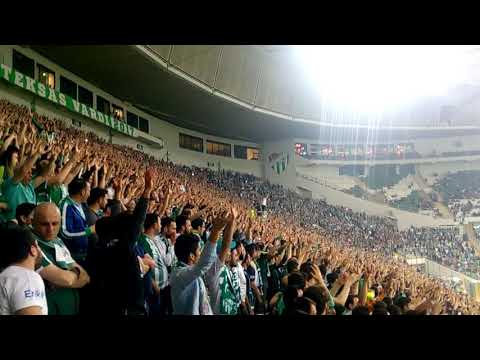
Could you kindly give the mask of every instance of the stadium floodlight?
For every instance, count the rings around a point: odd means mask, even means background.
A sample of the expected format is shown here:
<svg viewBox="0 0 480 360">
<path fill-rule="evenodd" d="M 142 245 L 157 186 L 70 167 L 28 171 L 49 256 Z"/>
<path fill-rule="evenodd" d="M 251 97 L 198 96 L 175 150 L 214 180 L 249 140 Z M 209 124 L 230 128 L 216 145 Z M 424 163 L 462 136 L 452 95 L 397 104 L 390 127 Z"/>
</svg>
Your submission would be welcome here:
<svg viewBox="0 0 480 360">
<path fill-rule="evenodd" d="M 379 113 L 400 108 L 426 98 L 448 95 L 449 89 L 467 78 L 473 49 L 478 49 L 478 46 L 390 45 L 303 45 L 294 47 L 295 56 L 311 86 L 318 90 L 323 104 L 339 109 L 363 113 Z"/>
</svg>

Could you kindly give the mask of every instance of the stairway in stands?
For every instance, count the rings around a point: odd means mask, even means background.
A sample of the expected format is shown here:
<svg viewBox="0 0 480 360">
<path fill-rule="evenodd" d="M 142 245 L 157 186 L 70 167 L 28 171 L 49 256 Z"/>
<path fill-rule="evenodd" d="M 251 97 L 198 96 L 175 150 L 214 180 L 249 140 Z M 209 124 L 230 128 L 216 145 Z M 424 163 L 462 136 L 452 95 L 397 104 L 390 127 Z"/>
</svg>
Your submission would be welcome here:
<svg viewBox="0 0 480 360">
<path fill-rule="evenodd" d="M 372 194 L 368 192 L 368 188 L 365 182 L 361 179 L 355 176 L 353 178 L 354 183 L 358 186 L 365 192 L 366 196 L 366 200 L 381 204 L 386 204 L 387 202 L 385 195 L 381 192 L 377 192 L 373 194 Z"/>
<path fill-rule="evenodd" d="M 418 164 L 415 167 L 415 174 L 413 179 L 421 191 L 419 192 L 421 197 L 422 196 L 425 200 L 426 198 L 430 199 L 428 193 L 434 193 L 437 197 L 438 201 L 433 203 L 433 207 L 438 210 L 442 218 L 451 218 L 453 217 L 448 208 L 443 201 L 443 198 L 440 193 L 439 193 L 429 186 L 425 181 L 419 169 Z"/>
</svg>

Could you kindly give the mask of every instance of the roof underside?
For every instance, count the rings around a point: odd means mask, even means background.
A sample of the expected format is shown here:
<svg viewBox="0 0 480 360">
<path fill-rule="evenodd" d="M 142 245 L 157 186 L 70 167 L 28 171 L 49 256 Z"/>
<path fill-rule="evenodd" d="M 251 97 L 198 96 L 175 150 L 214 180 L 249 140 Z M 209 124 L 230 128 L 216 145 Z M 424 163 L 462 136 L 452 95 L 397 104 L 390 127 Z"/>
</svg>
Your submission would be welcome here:
<svg viewBox="0 0 480 360">
<path fill-rule="evenodd" d="M 161 119 L 185 128 L 212 135 L 258 143 L 292 137 L 298 138 L 315 139 L 323 141 L 335 138 L 351 138 L 352 130 L 291 121 L 251 110 L 214 95 L 168 71 L 152 59 L 144 55 L 134 46 L 118 45 L 47 46 L 35 45 L 30 47 L 64 68 L 114 96 Z M 420 131 L 382 129 L 377 132 L 378 138 L 405 140 L 420 135 Z M 354 132 L 358 141 L 372 136 L 372 129 L 359 129 Z M 421 132 L 421 137 L 445 136 L 445 132 L 427 130 Z M 450 130 L 447 135 L 461 135 L 467 133 L 471 134 L 472 130 Z"/>
</svg>

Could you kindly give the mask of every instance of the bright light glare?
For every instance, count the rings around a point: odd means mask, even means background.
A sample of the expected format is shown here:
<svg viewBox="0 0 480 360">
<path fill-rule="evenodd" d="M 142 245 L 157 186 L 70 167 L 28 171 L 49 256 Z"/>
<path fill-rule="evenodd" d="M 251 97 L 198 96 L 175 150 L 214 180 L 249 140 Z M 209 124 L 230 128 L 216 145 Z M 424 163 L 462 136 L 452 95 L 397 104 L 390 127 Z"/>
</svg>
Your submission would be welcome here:
<svg viewBox="0 0 480 360">
<path fill-rule="evenodd" d="M 445 96 L 450 88 L 466 77 L 470 58 L 466 55 L 467 50 L 472 50 L 475 46 L 434 46 L 430 45 L 402 46 L 397 45 L 371 46 L 362 45 L 354 46 L 343 46 L 339 45 L 325 46 L 309 46 L 294 46 L 295 53 L 304 71 L 307 78 L 319 92 L 323 103 L 338 109 L 359 112 L 381 112 L 407 105 L 426 97 Z"/>
</svg>

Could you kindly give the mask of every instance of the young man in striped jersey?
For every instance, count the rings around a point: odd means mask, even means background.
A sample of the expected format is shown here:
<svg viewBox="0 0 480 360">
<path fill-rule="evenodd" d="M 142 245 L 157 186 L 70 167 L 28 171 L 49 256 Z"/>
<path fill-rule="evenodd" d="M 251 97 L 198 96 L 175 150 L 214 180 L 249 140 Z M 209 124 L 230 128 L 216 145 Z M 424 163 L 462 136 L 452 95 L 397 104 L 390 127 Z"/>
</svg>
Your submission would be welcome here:
<svg viewBox="0 0 480 360">
<path fill-rule="evenodd" d="M 177 237 L 176 228 L 176 222 L 171 218 L 165 217 L 161 219 L 161 233 L 156 236 L 158 246 L 160 254 L 163 259 L 162 268 L 163 275 L 160 284 L 160 314 L 164 315 L 166 314 L 171 315 L 173 311 L 171 296 L 170 277 L 171 271 L 177 261 L 174 249 Z"/>
<path fill-rule="evenodd" d="M 217 260 L 208 271 L 206 276 L 209 287 L 211 304 L 214 314 L 219 315 L 238 315 L 242 301 L 240 281 L 236 269 L 239 259 L 239 254 L 236 243 L 232 242 L 235 223 L 237 216 L 236 208 L 232 208 L 228 217 L 228 222 L 224 232 L 224 238 L 222 242 Z"/>
<path fill-rule="evenodd" d="M 160 217 L 154 213 L 150 213 L 146 215 L 144 226 L 144 232 L 140 235 L 139 244 L 143 249 L 146 255 L 153 259 L 154 264 L 153 273 L 151 279 L 153 289 L 153 293 L 146 299 L 150 315 L 155 316 L 161 315 L 160 312 L 160 293 L 162 288 L 164 288 L 168 278 L 168 273 L 164 262 L 164 258 L 161 253 L 160 248 L 160 241 L 157 236 L 160 232 L 161 228 Z"/>
</svg>

